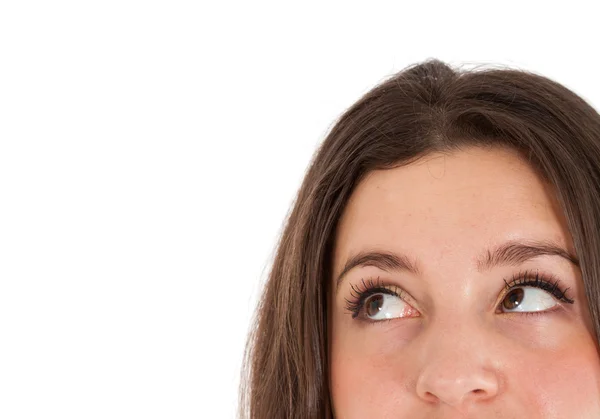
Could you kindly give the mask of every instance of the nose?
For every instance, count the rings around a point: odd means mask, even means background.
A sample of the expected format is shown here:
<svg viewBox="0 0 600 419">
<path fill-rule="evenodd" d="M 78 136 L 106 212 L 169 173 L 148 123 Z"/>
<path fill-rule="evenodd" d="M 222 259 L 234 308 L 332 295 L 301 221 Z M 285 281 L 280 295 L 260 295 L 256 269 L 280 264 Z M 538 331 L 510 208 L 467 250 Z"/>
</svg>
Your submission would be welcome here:
<svg viewBox="0 0 600 419">
<path fill-rule="evenodd" d="M 428 403 L 449 405 L 463 412 L 470 405 L 478 402 L 489 401 L 498 395 L 500 383 L 500 375 L 494 366 L 493 359 L 500 354 L 493 353 L 491 346 L 481 330 L 477 328 L 465 327 L 455 327 L 452 333 L 448 333 L 448 329 L 441 333 L 439 329 L 430 335 L 421 353 L 422 366 L 417 380 L 416 391 L 418 396 Z"/>
<path fill-rule="evenodd" d="M 496 375 L 492 372 L 479 367 L 474 366 L 468 369 L 462 368 L 458 371 L 455 365 L 447 365 L 449 366 L 436 369 L 429 368 L 420 375 L 417 384 L 417 393 L 420 398 L 431 403 L 443 403 L 461 410 L 469 404 L 491 399 L 498 393 L 498 381 Z"/>
</svg>

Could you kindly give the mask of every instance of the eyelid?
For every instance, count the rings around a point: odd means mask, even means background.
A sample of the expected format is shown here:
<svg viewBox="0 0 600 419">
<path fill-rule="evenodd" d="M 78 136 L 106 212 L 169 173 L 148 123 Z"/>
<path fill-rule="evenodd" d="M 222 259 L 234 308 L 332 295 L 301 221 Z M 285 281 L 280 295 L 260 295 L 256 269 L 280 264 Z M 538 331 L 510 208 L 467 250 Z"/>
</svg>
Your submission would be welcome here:
<svg viewBox="0 0 600 419">
<path fill-rule="evenodd" d="M 497 310 L 502 302 L 509 292 L 516 288 L 523 287 L 537 288 L 547 292 L 555 298 L 559 304 L 564 303 L 574 304 L 574 301 L 565 295 L 569 287 L 564 288 L 561 284 L 561 281 L 554 275 L 536 270 L 535 274 L 528 270 L 524 270 L 513 275 L 510 281 L 504 280 L 505 285 L 496 299 L 493 307 Z M 345 298 L 347 311 L 351 313 L 353 318 L 357 318 L 363 310 L 364 301 L 371 295 L 379 293 L 383 293 L 396 296 L 417 311 L 421 312 L 419 306 L 411 295 L 399 286 L 390 282 L 382 281 L 378 275 L 375 280 L 373 277 L 366 279 L 362 278 L 359 285 L 350 284 L 353 301 Z M 536 312 L 501 312 L 505 314 L 514 314 L 525 315 L 533 313 L 543 314 L 553 310 L 549 309 Z M 379 320 L 374 322 L 383 321 Z"/>
<path fill-rule="evenodd" d="M 372 276 L 366 279 L 362 278 L 359 285 L 350 284 L 351 290 L 350 290 L 353 300 L 345 298 L 346 304 L 346 310 L 351 313 L 353 318 L 357 318 L 360 314 L 365 300 L 372 295 L 379 293 L 383 293 L 397 297 L 416 310 L 420 311 L 413 297 L 403 289 L 397 285 L 383 281 L 382 281 L 379 275 L 375 280 Z"/>
<path fill-rule="evenodd" d="M 561 284 L 561 280 L 555 275 L 536 269 L 534 274 L 531 270 L 523 270 L 513 275 L 510 281 L 504 280 L 505 285 L 503 289 L 495 303 L 494 307 L 499 308 L 502 302 L 509 292 L 517 288 L 527 287 L 540 289 L 548 293 L 554 297 L 559 305 L 563 303 L 573 304 L 574 300 L 568 297 L 566 293 L 570 287 L 564 288 Z M 525 314 L 533 312 L 502 312 L 506 314 Z M 537 311 L 536 313 L 547 313 L 553 309 Z"/>
</svg>

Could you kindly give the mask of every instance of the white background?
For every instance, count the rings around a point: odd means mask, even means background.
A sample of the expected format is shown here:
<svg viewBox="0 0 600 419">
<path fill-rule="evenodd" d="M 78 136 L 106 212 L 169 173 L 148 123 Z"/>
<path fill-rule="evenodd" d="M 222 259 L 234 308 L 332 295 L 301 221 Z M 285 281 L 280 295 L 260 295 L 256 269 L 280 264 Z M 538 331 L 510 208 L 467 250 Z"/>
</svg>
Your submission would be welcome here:
<svg viewBox="0 0 600 419">
<path fill-rule="evenodd" d="M 505 64 L 542 73 L 568 86 L 598 108 L 600 97 L 598 77 L 598 17 L 589 3 L 559 2 L 566 8 L 556 9 L 547 2 L 374 2 L 156 1 L 15 1 L 0 2 L 0 418 L 234 418 L 240 362 L 253 307 L 268 270 L 280 229 L 312 154 L 340 113 L 379 81 L 408 65 L 434 56 L 453 64 Z"/>
</svg>

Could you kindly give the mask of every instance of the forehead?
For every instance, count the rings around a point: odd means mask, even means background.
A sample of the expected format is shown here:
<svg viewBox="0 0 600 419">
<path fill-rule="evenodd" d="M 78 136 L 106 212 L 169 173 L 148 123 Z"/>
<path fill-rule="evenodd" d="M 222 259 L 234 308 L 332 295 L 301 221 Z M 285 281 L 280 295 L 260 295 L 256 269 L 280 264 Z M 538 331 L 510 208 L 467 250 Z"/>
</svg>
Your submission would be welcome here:
<svg viewBox="0 0 600 419">
<path fill-rule="evenodd" d="M 436 153 L 428 155 L 416 162 L 390 170 L 380 170 L 369 173 L 354 191 L 342 215 L 336 233 L 334 261 L 334 272 L 339 272 L 348 255 L 362 250 L 375 248 L 401 251 L 428 262 L 453 253 L 458 254 L 465 263 L 469 256 L 477 254 L 489 244 L 511 239 L 528 238 L 551 239 L 569 246 L 570 241 L 565 220 L 553 190 L 517 152 L 509 149 L 492 149 L 471 148 L 449 154 Z"/>
</svg>

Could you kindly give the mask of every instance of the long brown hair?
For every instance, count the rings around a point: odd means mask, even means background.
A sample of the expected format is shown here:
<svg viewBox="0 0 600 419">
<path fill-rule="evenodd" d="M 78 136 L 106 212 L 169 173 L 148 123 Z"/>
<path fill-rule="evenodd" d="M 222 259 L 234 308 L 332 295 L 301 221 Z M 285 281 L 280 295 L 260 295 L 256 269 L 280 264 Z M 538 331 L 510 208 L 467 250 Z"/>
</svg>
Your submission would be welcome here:
<svg viewBox="0 0 600 419">
<path fill-rule="evenodd" d="M 327 298 L 331 278 L 333 239 L 337 222 L 354 188 L 368 172 L 405 165 L 431 152 L 456 150 L 466 146 L 508 146 L 520 151 L 548 182 L 554 185 L 568 224 L 579 259 L 596 335 L 600 324 L 600 115 L 578 95 L 554 81 L 528 71 L 504 68 L 457 70 L 435 58 L 408 67 L 379 83 L 342 114 L 314 155 L 286 221 L 248 340 L 240 394 L 240 416 L 254 419 L 279 418 L 332 418 L 328 381 Z"/>
</svg>

